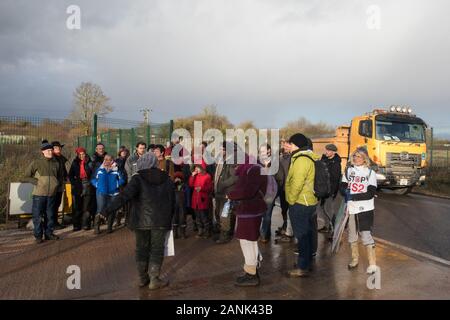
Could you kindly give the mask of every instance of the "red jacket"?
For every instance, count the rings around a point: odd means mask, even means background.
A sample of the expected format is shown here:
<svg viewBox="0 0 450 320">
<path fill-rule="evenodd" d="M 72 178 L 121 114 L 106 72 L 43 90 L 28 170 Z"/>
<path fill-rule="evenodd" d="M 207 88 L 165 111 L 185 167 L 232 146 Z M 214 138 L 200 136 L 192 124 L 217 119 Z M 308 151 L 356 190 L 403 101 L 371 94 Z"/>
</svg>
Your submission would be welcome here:
<svg viewBox="0 0 450 320">
<path fill-rule="evenodd" d="M 213 185 L 211 176 L 206 173 L 200 173 L 196 175 L 189 178 L 189 185 L 193 190 L 191 207 L 196 210 L 205 210 L 209 209 L 209 197 L 213 189 Z M 197 186 L 201 188 L 199 192 L 195 190 Z"/>
</svg>

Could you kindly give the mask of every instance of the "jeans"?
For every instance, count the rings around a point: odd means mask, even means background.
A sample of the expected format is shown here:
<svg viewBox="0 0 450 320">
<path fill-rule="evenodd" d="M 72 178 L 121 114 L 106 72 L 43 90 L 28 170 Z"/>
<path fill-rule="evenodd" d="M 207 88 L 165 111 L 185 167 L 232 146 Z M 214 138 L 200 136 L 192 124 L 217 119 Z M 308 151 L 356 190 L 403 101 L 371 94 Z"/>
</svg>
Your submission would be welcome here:
<svg viewBox="0 0 450 320">
<path fill-rule="evenodd" d="M 314 226 L 313 217 L 316 210 L 316 206 L 306 206 L 299 204 L 295 204 L 289 207 L 289 215 L 295 237 L 297 238 L 297 242 L 299 252 L 298 261 L 298 267 L 303 270 L 308 270 L 311 266 L 314 243 Z"/>
<path fill-rule="evenodd" d="M 149 263 L 151 267 L 152 265 L 161 266 L 164 258 L 165 241 L 168 230 L 155 229 L 149 230 L 140 230 L 135 230 L 136 242 L 136 262 L 142 262 Z"/>
<path fill-rule="evenodd" d="M 50 197 L 46 196 L 33 196 L 32 209 L 32 216 L 34 227 L 34 235 L 36 239 L 41 239 L 43 234 L 47 236 L 53 234 L 54 226 L 54 209 L 55 197 L 53 196 Z M 42 220 L 43 217 L 44 223 Z"/>
<path fill-rule="evenodd" d="M 270 239 L 271 237 L 271 221 L 273 209 L 275 205 L 275 200 L 272 204 L 267 206 L 267 209 L 263 217 L 261 227 L 260 234 L 261 232 L 261 237 L 264 239 Z"/>
<path fill-rule="evenodd" d="M 199 230 L 202 230 L 207 233 L 210 232 L 210 228 L 211 224 L 209 217 L 209 210 L 207 209 L 205 210 L 195 210 L 196 216 L 196 220 Z"/>
<path fill-rule="evenodd" d="M 97 193 L 96 195 L 97 211 L 95 212 L 99 213 L 103 212 L 114 198 L 116 196 L 112 196 L 110 195 Z"/>
</svg>

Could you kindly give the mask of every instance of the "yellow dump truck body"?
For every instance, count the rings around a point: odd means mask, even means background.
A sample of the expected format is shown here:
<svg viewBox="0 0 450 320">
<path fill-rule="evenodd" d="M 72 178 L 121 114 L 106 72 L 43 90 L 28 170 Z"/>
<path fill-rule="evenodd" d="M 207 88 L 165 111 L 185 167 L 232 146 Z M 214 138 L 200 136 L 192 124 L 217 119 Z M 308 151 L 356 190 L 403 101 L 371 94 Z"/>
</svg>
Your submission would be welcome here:
<svg viewBox="0 0 450 320">
<path fill-rule="evenodd" d="M 324 153 L 326 145 L 332 143 L 336 145 L 343 161 L 342 165 L 343 171 L 350 155 L 359 147 L 363 146 L 367 148 L 369 155 L 375 165 L 379 186 L 391 188 L 409 188 L 415 185 L 423 183 L 425 179 L 426 155 L 425 129 L 426 125 L 422 120 L 409 112 L 396 112 L 381 110 L 374 110 L 373 112 L 353 118 L 350 126 L 339 126 L 334 137 L 313 139 L 315 153 Z"/>
</svg>

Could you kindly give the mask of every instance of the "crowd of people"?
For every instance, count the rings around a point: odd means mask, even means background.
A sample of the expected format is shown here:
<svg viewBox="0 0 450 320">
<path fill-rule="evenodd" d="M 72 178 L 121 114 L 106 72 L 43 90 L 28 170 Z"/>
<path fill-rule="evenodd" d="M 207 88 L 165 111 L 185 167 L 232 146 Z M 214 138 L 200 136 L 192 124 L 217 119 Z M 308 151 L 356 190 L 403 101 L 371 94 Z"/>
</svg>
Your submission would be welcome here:
<svg viewBox="0 0 450 320">
<path fill-rule="evenodd" d="M 332 144 L 326 146 L 326 153 L 320 156 L 313 152 L 313 141 L 298 132 L 281 143 L 278 170 L 275 174 L 265 174 L 272 166 L 272 147 L 268 144 L 261 145 L 256 160 L 246 153 L 244 164 L 235 162 L 240 147 L 234 142 L 223 142 L 221 160 L 209 165 L 205 161 L 207 142 L 201 144 L 201 157 L 190 164 L 176 164 L 171 158 L 173 145 L 148 145 L 139 141 L 132 153 L 125 147 L 120 147 L 116 157 L 107 153 L 103 144 L 98 143 L 91 157 L 82 146 L 75 149 L 76 157 L 69 166 L 61 151 L 64 145 L 57 142 L 43 141 L 41 148 L 42 156 L 31 163 L 26 172 L 26 181 L 34 183 L 32 211 L 36 243 L 46 240 L 57 240 L 54 230 L 58 225 L 58 211 L 66 182 L 70 182 L 72 198 L 72 223 L 74 232 L 93 229 L 96 234 L 101 233 L 101 224 L 106 224 L 107 233 L 113 232 L 114 222 L 119 226 L 124 222 L 136 234 L 136 263 L 141 285 L 156 289 L 166 286 L 168 282 L 160 277 L 166 236 L 172 229 L 176 238 L 186 239 L 192 231 L 198 239 L 212 239 L 217 244 L 226 244 L 236 237 L 239 241 L 244 260 L 243 275 L 236 279 L 236 286 L 256 286 L 260 284 L 259 270 L 262 258 L 258 243 L 267 244 L 274 235 L 279 242 L 297 242 L 297 267 L 287 272 L 290 277 L 304 277 L 310 275 L 317 248 L 318 232 L 326 232 L 331 240 L 336 214 L 343 200 L 347 203 L 349 218 L 349 239 L 352 258 L 347 268 L 352 269 L 359 264 L 358 236 L 366 247 L 369 264 L 368 273 L 376 272 L 375 244 L 371 234 L 374 212 L 374 198 L 377 185 L 375 172 L 370 167 L 371 162 L 366 148 L 359 148 L 351 154 L 343 175 L 337 147 Z M 278 200 L 283 219 L 282 225 L 272 235 L 272 213 Z"/>
</svg>

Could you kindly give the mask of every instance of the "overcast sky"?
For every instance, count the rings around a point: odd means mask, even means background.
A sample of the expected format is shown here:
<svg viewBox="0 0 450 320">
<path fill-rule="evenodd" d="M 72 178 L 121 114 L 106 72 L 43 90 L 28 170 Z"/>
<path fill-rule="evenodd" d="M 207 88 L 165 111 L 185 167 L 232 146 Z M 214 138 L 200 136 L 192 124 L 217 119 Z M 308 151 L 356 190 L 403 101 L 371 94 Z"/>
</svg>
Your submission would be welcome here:
<svg viewBox="0 0 450 320">
<path fill-rule="evenodd" d="M 277 127 L 301 115 L 315 122 L 321 120 L 333 124 L 348 123 L 352 116 L 369 111 L 372 107 L 399 104 L 411 105 L 417 114 L 440 131 L 450 133 L 450 2 L 444 0 L 424 1 L 398 0 L 394 1 L 234 0 L 89 1 L 79 0 L 42 0 L 38 1 L 0 0 L 0 114 L 64 117 L 71 111 L 74 88 L 85 80 L 99 84 L 110 98 L 115 111 L 110 117 L 126 119 L 140 119 L 139 109 L 149 105 L 153 110 L 152 119 L 158 122 L 199 112 L 203 106 L 213 104 L 234 123 L 252 119 L 259 127 Z M 81 8 L 81 30 L 70 30 L 66 27 L 67 7 L 73 4 Z M 366 11 L 371 4 L 380 8 L 380 30 L 368 28 L 367 21 L 373 16 Z"/>
</svg>

